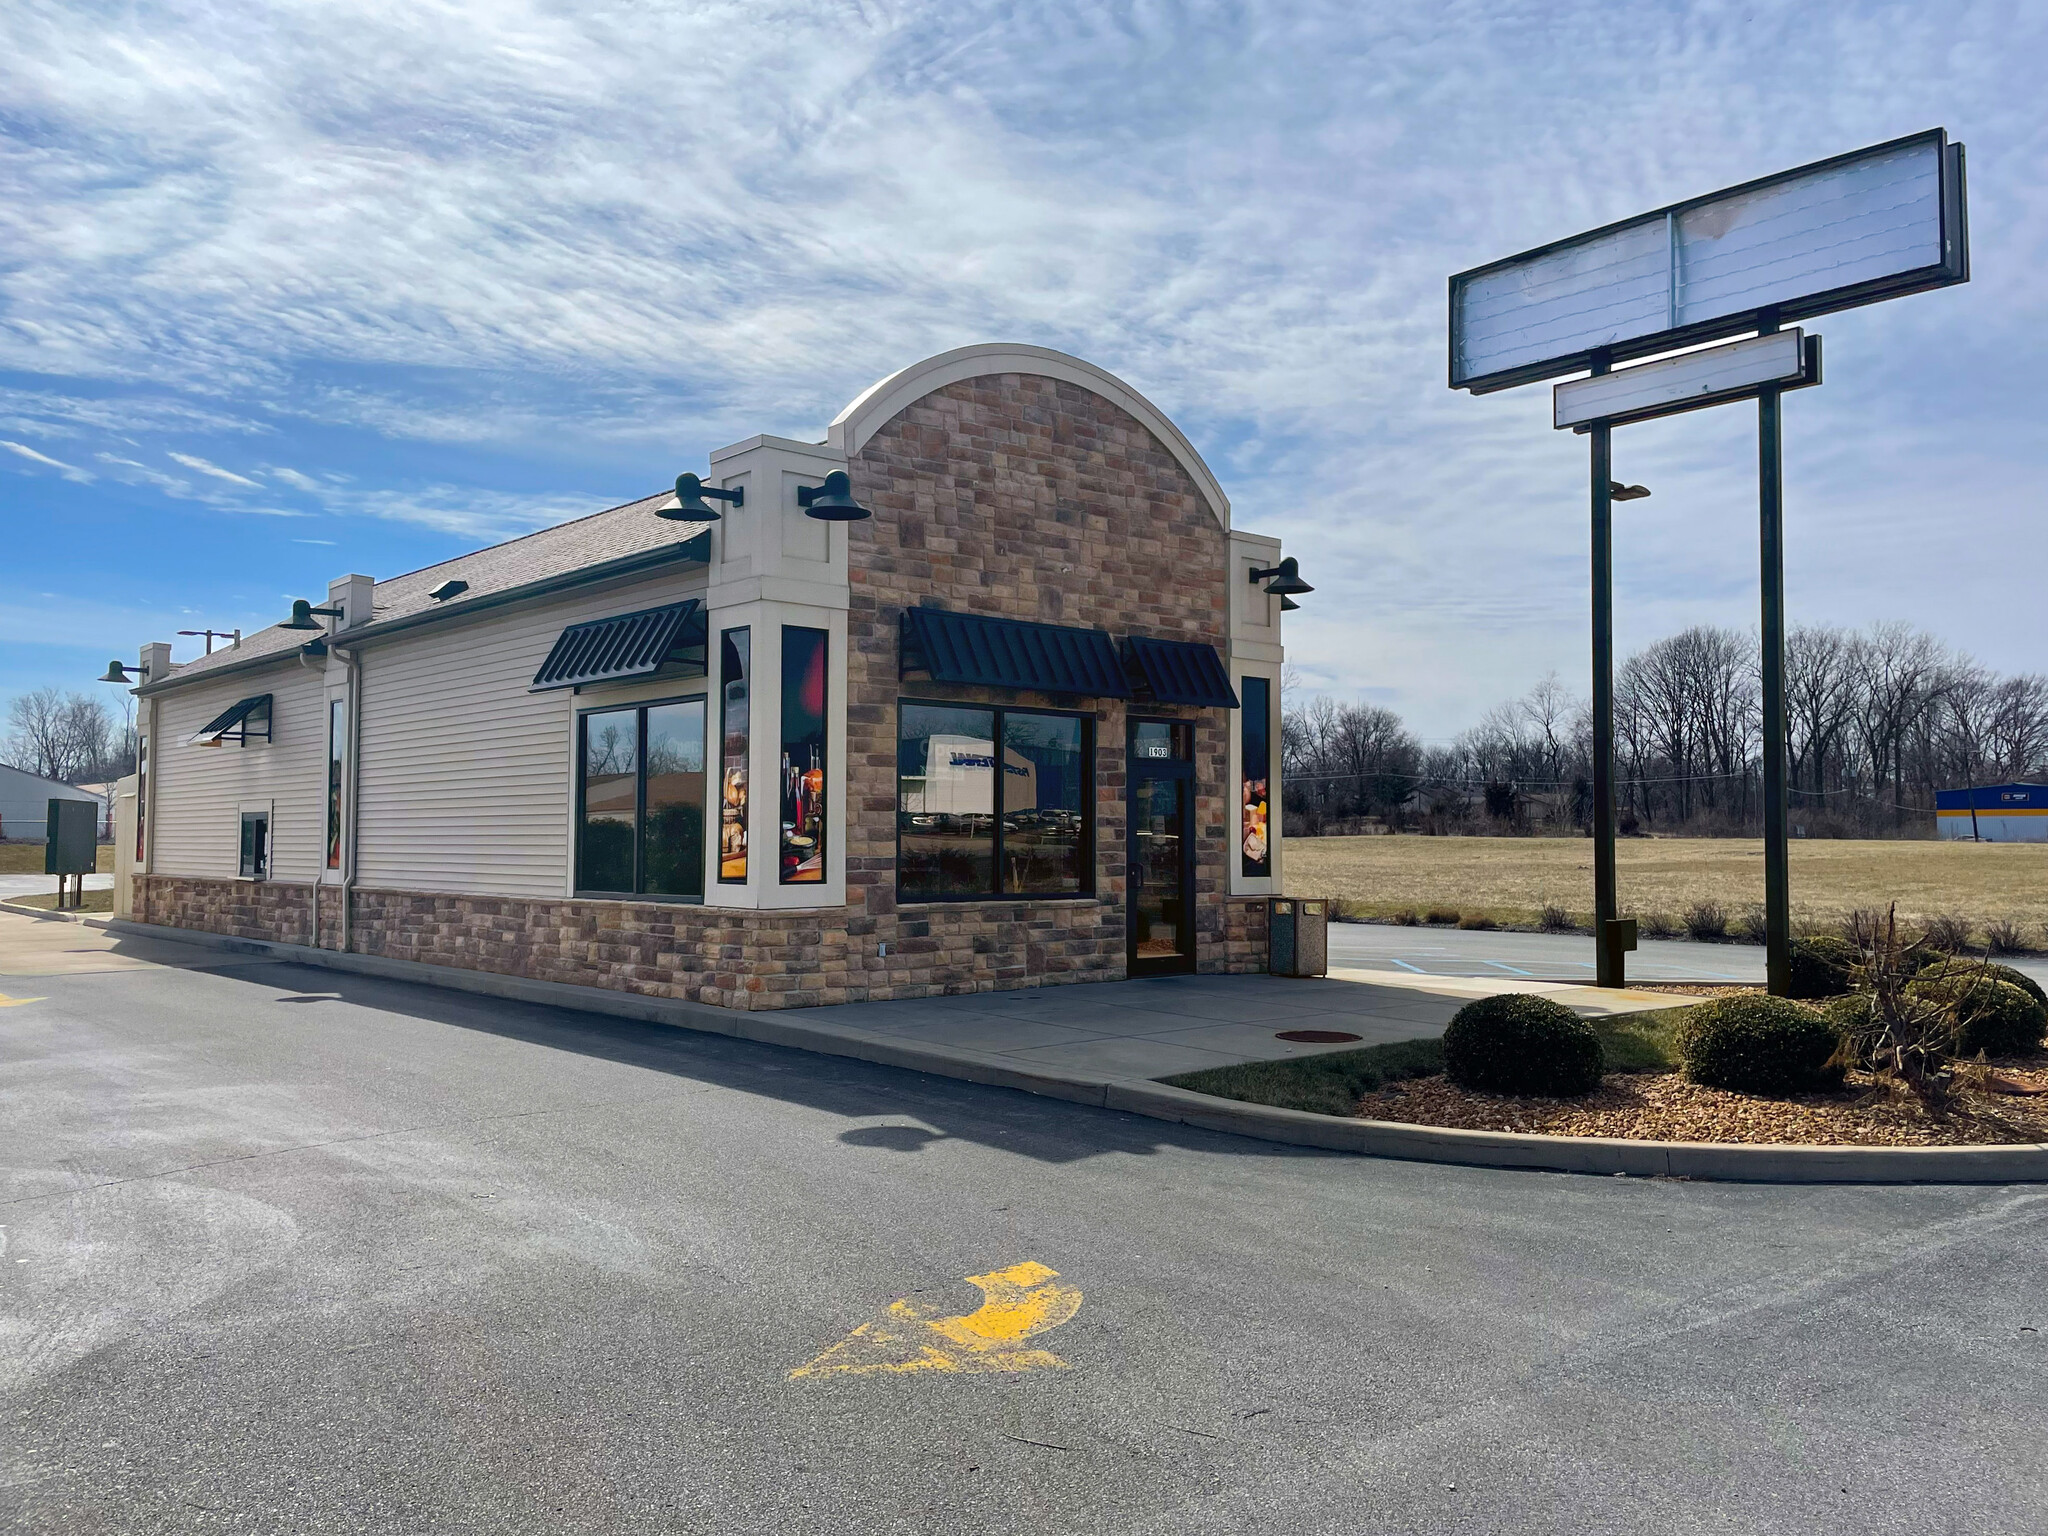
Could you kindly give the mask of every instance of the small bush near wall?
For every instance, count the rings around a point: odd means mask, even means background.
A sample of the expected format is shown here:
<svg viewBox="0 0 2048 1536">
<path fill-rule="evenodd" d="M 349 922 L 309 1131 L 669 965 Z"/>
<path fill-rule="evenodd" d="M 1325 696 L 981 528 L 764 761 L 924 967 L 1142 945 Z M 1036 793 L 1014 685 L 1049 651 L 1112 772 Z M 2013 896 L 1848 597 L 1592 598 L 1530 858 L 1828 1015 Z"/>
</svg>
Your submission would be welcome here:
<svg viewBox="0 0 2048 1536">
<path fill-rule="evenodd" d="M 1569 1009 L 1545 997 L 1528 994 L 1504 994 L 1478 1000 L 1458 1010 L 1443 1035 L 1446 1074 L 1462 1087 L 1492 1092 L 1564 1096 L 1588 1093 L 1599 1085 L 1604 1066 L 1602 1045 L 1594 1030 Z"/>
<path fill-rule="evenodd" d="M 1685 1077 L 1707 1086 L 1764 1094 L 1800 1093 L 1840 1082 L 1843 1068 L 1833 1062 L 1841 1039 L 1838 1030 L 1819 1010 L 1787 999 L 1751 994 L 1715 999 L 1694 1007 L 1678 1028 L 1676 1041 Z"/>
</svg>

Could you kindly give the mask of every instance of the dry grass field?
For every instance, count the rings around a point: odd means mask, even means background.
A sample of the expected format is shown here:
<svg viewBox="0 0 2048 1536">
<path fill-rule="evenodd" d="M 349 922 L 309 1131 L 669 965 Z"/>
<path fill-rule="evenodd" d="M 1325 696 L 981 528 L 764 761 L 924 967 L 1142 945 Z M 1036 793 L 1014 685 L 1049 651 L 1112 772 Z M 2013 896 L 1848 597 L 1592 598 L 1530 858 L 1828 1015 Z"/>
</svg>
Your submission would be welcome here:
<svg viewBox="0 0 2048 1536">
<path fill-rule="evenodd" d="M 0 873 L 8 874 L 29 873 L 39 874 L 44 870 L 45 848 L 41 842 L 0 842 Z M 97 851 L 97 871 L 110 874 L 114 869 L 114 850 L 111 844 L 102 844 Z"/>
<path fill-rule="evenodd" d="M 1370 917 L 1439 908 L 1509 923 L 1530 923 L 1550 903 L 1586 923 L 1592 907 L 1592 843 L 1586 839 L 1397 836 L 1290 838 L 1285 843 L 1286 885 L 1292 894 L 1346 899 Z M 1849 911 L 1897 903 L 1901 918 L 1917 925 L 1942 914 L 1965 919 L 1979 932 L 1995 919 L 2017 923 L 2032 947 L 2048 940 L 2048 845 L 1976 844 L 1964 842 L 1815 840 L 1792 843 L 1790 865 L 1795 923 L 1809 930 L 1834 930 Z M 1628 839 L 1617 846 L 1622 911 L 1682 918 L 1696 902 L 1715 901 L 1734 919 L 1763 900 L 1762 845 L 1758 839 Z"/>
</svg>

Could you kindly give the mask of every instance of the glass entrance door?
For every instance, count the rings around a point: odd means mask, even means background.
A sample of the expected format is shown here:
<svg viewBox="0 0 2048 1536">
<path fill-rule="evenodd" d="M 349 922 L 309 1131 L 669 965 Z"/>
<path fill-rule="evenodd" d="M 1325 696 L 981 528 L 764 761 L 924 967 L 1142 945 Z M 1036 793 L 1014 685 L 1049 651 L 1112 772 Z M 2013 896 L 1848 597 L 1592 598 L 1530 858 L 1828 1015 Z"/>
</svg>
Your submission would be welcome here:
<svg viewBox="0 0 2048 1536">
<path fill-rule="evenodd" d="M 1174 721 L 1132 721 L 1130 727 L 1128 770 L 1128 856 L 1129 970 L 1134 975 L 1192 971 L 1195 967 L 1193 908 L 1193 770 L 1190 723 Z"/>
</svg>

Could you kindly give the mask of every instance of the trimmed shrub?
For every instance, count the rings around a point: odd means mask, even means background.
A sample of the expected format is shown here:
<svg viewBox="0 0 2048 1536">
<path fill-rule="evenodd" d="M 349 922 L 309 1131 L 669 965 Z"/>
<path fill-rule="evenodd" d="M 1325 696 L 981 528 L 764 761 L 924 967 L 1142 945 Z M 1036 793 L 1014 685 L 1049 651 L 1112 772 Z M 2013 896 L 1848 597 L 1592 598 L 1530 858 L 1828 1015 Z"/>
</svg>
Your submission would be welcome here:
<svg viewBox="0 0 2048 1536">
<path fill-rule="evenodd" d="M 1979 974 L 2017 987 L 2026 992 L 2041 1006 L 2048 1009 L 2048 994 L 2039 983 L 2025 973 L 2013 967 L 1995 963 L 1952 959 L 1944 959 L 1926 967 L 1918 973 L 1917 979 L 1925 981 L 1943 981 L 1955 977 L 1971 977 Z"/>
<path fill-rule="evenodd" d="M 2048 1011 L 2028 993 L 2008 982 L 1986 975 L 1953 974 L 1930 982 L 1925 972 L 1908 986 L 1909 994 L 1952 1002 L 1959 1027 L 1956 1055 L 1967 1058 L 1982 1052 L 1991 1056 L 2013 1055 L 2038 1047 L 2048 1032 Z"/>
<path fill-rule="evenodd" d="M 1392 920 L 1396 925 L 1405 926 L 1418 926 L 1421 920 L 1413 908 L 1401 910 L 1394 915 Z"/>
<path fill-rule="evenodd" d="M 1858 948 L 1845 939 L 1825 936 L 1792 939 L 1789 949 L 1789 996 L 1796 999 L 1818 999 L 1838 996 L 1850 992 L 1852 971 L 1861 958 Z"/>
<path fill-rule="evenodd" d="M 1483 914 L 1467 914 L 1460 917 L 1457 922 L 1458 928 L 1468 930 L 1494 930 L 1497 925 L 1493 918 Z"/>
<path fill-rule="evenodd" d="M 1453 1081 L 1467 1088 L 1500 1093 L 1565 1096 L 1586 1093 L 1598 1086 L 1605 1063 L 1601 1043 L 1593 1029 L 1565 1006 L 1533 994 L 1502 994 L 1478 1000 L 1457 1011 L 1444 1034 L 1445 1071 Z"/>
<path fill-rule="evenodd" d="M 1838 1031 L 1819 1010 L 1791 1000 L 1756 994 L 1744 994 L 1707 1001 L 1692 1008 L 1676 1027 L 1675 1040 L 1685 1077 L 1708 1086 L 1762 1094 L 1792 1093 L 1829 1086 L 1840 1081 L 1842 1068 L 1830 1065 L 1841 1039 Z"/>
<path fill-rule="evenodd" d="M 1423 919 L 1428 924 L 1455 924 L 1459 922 L 1461 913 L 1456 909 L 1442 908 L 1430 908 Z"/>
<path fill-rule="evenodd" d="M 1766 943 L 1768 929 L 1766 909 L 1761 905 L 1753 904 L 1733 921 L 1732 930 L 1735 936 L 1746 942 L 1760 944 Z"/>
<path fill-rule="evenodd" d="M 1649 937 L 1668 938 L 1677 937 L 1682 930 L 1680 925 L 1669 913 L 1653 912 L 1641 915 L 1638 919 L 1641 934 Z"/>
<path fill-rule="evenodd" d="M 1573 931 L 1576 925 L 1569 911 L 1557 903 L 1546 903 L 1541 910 L 1539 916 L 1539 927 L 1545 932 L 1566 932 Z"/>
</svg>

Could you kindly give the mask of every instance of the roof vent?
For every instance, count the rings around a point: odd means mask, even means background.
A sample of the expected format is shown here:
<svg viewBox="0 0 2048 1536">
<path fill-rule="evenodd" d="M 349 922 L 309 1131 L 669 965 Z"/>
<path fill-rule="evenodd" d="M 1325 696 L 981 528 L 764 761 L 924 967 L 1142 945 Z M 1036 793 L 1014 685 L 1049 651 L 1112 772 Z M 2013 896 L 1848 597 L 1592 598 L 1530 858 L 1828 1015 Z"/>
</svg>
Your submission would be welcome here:
<svg viewBox="0 0 2048 1536">
<path fill-rule="evenodd" d="M 438 602 L 444 602 L 460 595 L 469 589 L 469 583 L 459 579 L 450 579 L 432 588 L 428 594 L 430 598 Z"/>
</svg>

